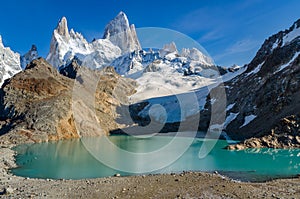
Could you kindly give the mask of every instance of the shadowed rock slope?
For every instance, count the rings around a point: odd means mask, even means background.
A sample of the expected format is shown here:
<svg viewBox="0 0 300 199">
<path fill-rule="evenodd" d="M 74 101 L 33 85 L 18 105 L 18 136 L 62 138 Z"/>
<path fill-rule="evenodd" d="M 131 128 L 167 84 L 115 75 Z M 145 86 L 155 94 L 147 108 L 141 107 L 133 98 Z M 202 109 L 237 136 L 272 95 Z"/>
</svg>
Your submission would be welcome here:
<svg viewBox="0 0 300 199">
<path fill-rule="evenodd" d="M 250 139 L 245 141 L 244 147 L 261 147 L 284 148 L 299 147 L 300 143 L 298 127 L 300 125 L 298 117 L 300 110 L 300 28 L 300 19 L 288 29 L 280 32 L 267 39 L 257 53 L 253 60 L 247 65 L 247 69 L 244 73 L 228 82 L 223 85 L 227 95 L 227 118 L 224 124 L 225 130 L 230 137 L 234 139 L 241 140 Z M 204 118 L 201 124 L 207 124 L 208 119 Z M 209 109 L 211 100 L 209 98 L 206 105 Z M 204 114 L 210 115 L 209 111 L 204 111 Z M 225 99 L 215 99 L 219 102 Z"/>
</svg>

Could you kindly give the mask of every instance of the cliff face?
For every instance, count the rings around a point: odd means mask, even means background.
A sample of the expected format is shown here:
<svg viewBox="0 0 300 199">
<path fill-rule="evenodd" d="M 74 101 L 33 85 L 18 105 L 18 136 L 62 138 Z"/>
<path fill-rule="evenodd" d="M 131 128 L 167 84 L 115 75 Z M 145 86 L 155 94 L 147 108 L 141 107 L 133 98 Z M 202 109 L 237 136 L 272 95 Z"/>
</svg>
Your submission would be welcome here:
<svg viewBox="0 0 300 199">
<path fill-rule="evenodd" d="M 257 53 L 253 60 L 246 66 L 247 70 L 242 74 L 215 89 L 225 89 L 227 96 L 227 106 L 226 110 L 219 110 L 219 113 L 226 111 L 227 116 L 224 125 L 224 129 L 231 138 L 241 140 L 252 138 L 264 138 L 265 141 L 259 140 L 258 147 L 284 147 L 299 146 L 297 130 L 293 130 L 294 123 L 300 124 L 297 119 L 293 119 L 293 124 L 289 124 L 285 129 L 281 122 L 288 118 L 297 118 L 300 111 L 300 53 L 300 19 L 288 29 L 280 32 L 267 39 Z M 202 129 L 208 128 L 207 124 L 209 124 L 211 101 L 219 102 L 225 99 L 217 99 L 211 100 L 209 97 L 206 104 L 207 109 L 201 113 L 204 116 L 200 122 Z M 290 146 L 284 143 L 285 137 L 289 137 Z M 253 142 L 247 142 L 247 146 L 256 146 Z M 269 141 L 274 144 L 268 143 Z"/>
<path fill-rule="evenodd" d="M 229 123 L 226 129 L 229 134 L 236 138 L 245 138 L 261 136 L 269 134 L 274 127 L 284 118 L 291 115 L 297 115 L 300 111 L 300 83 L 299 79 L 300 75 L 300 34 L 295 33 L 299 32 L 300 24 L 300 19 L 289 29 L 278 33 L 266 40 L 248 67 L 247 71 L 237 78 L 231 81 L 226 85 L 228 96 L 228 105 L 233 104 L 232 109 L 228 111 L 234 113 L 239 113 L 236 118 Z"/>
<path fill-rule="evenodd" d="M 42 58 L 40 58 L 29 64 L 25 70 L 16 75 L 4 84 L 0 92 L 0 121 L 2 142 L 7 141 L 16 142 L 37 142 L 73 138 L 77 138 L 84 131 L 90 132 L 94 127 L 93 125 L 87 126 L 79 129 L 75 119 L 78 115 L 74 110 L 73 106 L 74 102 L 73 97 L 77 90 L 74 90 L 75 80 L 62 75 Z M 95 103 L 95 107 L 89 107 L 86 101 L 81 102 L 82 111 L 91 112 L 95 114 L 88 117 L 98 117 L 99 124 L 103 130 L 102 134 L 106 134 L 110 129 L 121 127 L 121 125 L 117 124 L 114 119 L 118 116 L 115 112 L 116 107 L 121 104 L 120 97 L 126 98 L 127 95 L 134 92 L 134 82 L 124 80 L 112 70 L 108 69 L 98 72 L 85 68 L 84 71 L 86 75 L 94 74 L 93 78 L 99 78 L 94 96 Z M 117 79 L 121 79 L 120 82 L 123 82 L 126 89 L 119 91 L 118 96 L 114 96 L 112 91 L 116 86 Z M 107 103 L 114 101 L 107 107 Z M 91 118 L 82 118 L 88 121 Z"/>
</svg>

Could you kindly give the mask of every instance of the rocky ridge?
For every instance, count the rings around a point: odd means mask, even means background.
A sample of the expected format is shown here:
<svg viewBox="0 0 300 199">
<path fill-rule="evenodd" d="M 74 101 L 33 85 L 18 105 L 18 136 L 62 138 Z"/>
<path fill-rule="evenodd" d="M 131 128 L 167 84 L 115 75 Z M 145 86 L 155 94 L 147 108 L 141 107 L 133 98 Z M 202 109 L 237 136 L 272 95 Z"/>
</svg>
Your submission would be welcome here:
<svg viewBox="0 0 300 199">
<path fill-rule="evenodd" d="M 253 60 L 246 66 L 247 70 L 242 74 L 215 89 L 225 89 L 227 94 L 227 106 L 226 110 L 218 110 L 217 114 L 227 111 L 227 116 L 222 126 L 231 139 L 240 140 L 245 140 L 244 147 L 277 147 L 281 148 L 297 146 L 297 137 L 290 137 L 292 145 L 287 145 L 281 135 L 290 136 L 283 131 L 279 130 L 276 126 L 287 117 L 298 114 L 300 110 L 299 95 L 300 85 L 299 81 L 300 73 L 300 19 L 288 29 L 280 32 L 267 39 L 257 53 Z M 207 109 L 201 113 L 208 117 L 202 117 L 200 124 L 202 130 L 208 128 L 210 113 L 211 101 L 219 103 L 225 99 L 210 99 L 209 96 L 206 105 Z M 273 129 L 277 129 L 275 134 Z M 259 139 L 259 144 L 255 144 Z"/>
<path fill-rule="evenodd" d="M 5 83 L 0 91 L 1 107 L 0 105 L 1 135 L 1 142 L 15 143 L 36 142 L 64 139 L 80 137 L 80 131 L 91 132 L 95 125 L 76 126 L 76 118 L 78 114 L 73 106 L 78 103 L 74 99 L 74 94 L 77 91 L 74 90 L 75 80 L 59 74 L 58 71 L 49 64 L 44 59 L 40 58 L 35 60 L 27 66 L 25 70 L 19 73 Z M 126 100 L 126 96 L 134 92 L 134 82 L 124 79 L 115 73 L 113 69 L 108 68 L 102 71 L 93 71 L 85 67 L 82 67 L 88 76 L 101 79 L 96 86 L 96 90 L 94 94 L 96 105 L 95 107 L 90 107 L 87 101 L 81 101 L 76 108 L 91 114 L 84 118 L 87 122 L 95 117 L 98 119 L 103 134 L 107 134 L 110 129 L 119 128 L 123 126 L 116 123 L 114 119 L 118 116 L 115 110 L 122 102 Z M 80 81 L 80 73 L 76 81 Z M 88 136 L 95 136 L 95 134 L 88 134 Z M 120 85 L 124 87 L 119 89 Z"/>
<path fill-rule="evenodd" d="M 265 41 L 261 48 L 248 66 L 247 71 L 237 78 L 228 83 L 228 105 L 235 104 L 229 112 L 239 113 L 235 120 L 228 123 L 227 132 L 237 132 L 245 138 L 264 135 L 266 133 L 284 118 L 291 115 L 298 114 L 300 109 L 299 96 L 300 85 L 299 81 L 300 69 L 300 33 L 292 40 L 287 43 L 285 39 L 288 35 L 300 28 L 300 19 L 293 24 L 291 28 L 283 32 L 274 35 Z M 254 120 L 245 119 L 252 115 Z M 230 133 L 234 138 L 236 134 Z"/>
</svg>

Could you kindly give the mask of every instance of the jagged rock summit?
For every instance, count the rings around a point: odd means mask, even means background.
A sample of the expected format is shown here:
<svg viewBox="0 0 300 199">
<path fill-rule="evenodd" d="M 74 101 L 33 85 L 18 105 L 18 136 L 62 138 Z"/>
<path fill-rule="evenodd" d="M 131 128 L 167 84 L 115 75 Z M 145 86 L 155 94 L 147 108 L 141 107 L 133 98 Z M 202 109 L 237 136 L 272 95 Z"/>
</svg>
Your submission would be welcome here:
<svg viewBox="0 0 300 199">
<path fill-rule="evenodd" d="M 113 66 L 119 74 L 135 79 L 142 78 L 141 82 L 143 85 L 147 78 L 158 73 L 158 75 L 167 82 L 171 82 L 165 78 L 177 76 L 184 80 L 184 75 L 192 75 L 203 76 L 209 78 L 216 78 L 219 73 L 218 68 L 214 66 L 212 59 L 196 48 L 188 49 L 183 49 L 181 53 L 177 50 L 176 44 L 174 42 L 167 44 L 159 50 L 147 50 L 142 48 L 138 39 L 134 25 L 130 25 L 128 18 L 124 12 L 121 12 L 106 25 L 102 39 L 96 39 L 89 43 L 82 35 L 72 30 L 69 31 L 66 18 L 64 17 L 60 20 L 56 28 L 53 33 L 50 50 L 47 61 L 55 67 L 62 71 L 64 67 L 68 67 L 74 58 L 80 65 L 93 69 L 100 69 L 106 66 Z M 198 76 L 189 78 L 194 86 L 193 88 L 188 87 L 187 90 L 198 88 Z M 155 73 L 149 74 L 144 76 L 143 74 L 151 71 Z M 181 89 L 177 92 L 183 92 Z"/>
<path fill-rule="evenodd" d="M 87 55 L 91 53 L 91 46 L 81 34 L 76 32 L 72 29 L 69 31 L 67 24 L 67 19 L 64 17 L 62 17 L 53 33 L 50 45 L 50 51 L 48 55 L 46 60 L 55 67 L 58 68 L 61 66 L 68 64 L 75 56 L 81 57 L 82 60 L 86 55 Z"/>
<path fill-rule="evenodd" d="M 57 27 L 56 30 L 58 34 L 67 38 L 69 38 L 70 37 L 68 28 L 67 21 L 66 17 L 62 17 L 62 18 L 59 22 Z"/>
<path fill-rule="evenodd" d="M 141 49 L 135 30 L 134 25 L 130 26 L 126 15 L 122 12 L 106 26 L 105 33 L 103 39 L 95 39 L 90 43 L 79 33 L 74 31 L 73 29 L 69 30 L 66 17 L 62 17 L 53 33 L 50 46 L 50 51 L 47 57 L 47 61 L 55 67 L 57 68 L 67 66 L 75 58 L 79 60 L 83 65 L 93 69 L 97 68 L 98 69 L 108 66 L 117 58 L 124 54 L 128 53 L 132 51 Z"/>
<path fill-rule="evenodd" d="M 31 49 L 25 54 L 26 55 L 21 56 L 20 60 L 21 64 L 21 68 L 24 69 L 25 69 L 28 64 L 39 57 L 38 52 L 36 45 L 32 45 Z"/>
<path fill-rule="evenodd" d="M 171 42 L 170 44 L 165 44 L 163 48 L 159 50 L 160 57 L 164 57 L 169 54 L 174 54 L 174 56 L 177 54 L 179 54 L 176 46 L 175 42 Z"/>
<path fill-rule="evenodd" d="M 14 52 L 9 48 L 4 46 L 2 42 L 2 38 L 0 34 L 0 88 L 1 86 L 5 80 L 11 77 L 15 74 L 21 71 L 20 62 L 20 56 L 19 54 Z"/>
<path fill-rule="evenodd" d="M 136 32 L 134 24 L 130 25 L 127 17 L 125 13 L 124 12 L 120 12 L 113 20 L 108 23 L 105 29 L 103 39 L 107 39 L 111 41 L 114 45 L 118 46 L 122 51 L 124 53 L 128 53 L 137 50 L 141 50 L 141 46 L 136 33 Z"/>
</svg>

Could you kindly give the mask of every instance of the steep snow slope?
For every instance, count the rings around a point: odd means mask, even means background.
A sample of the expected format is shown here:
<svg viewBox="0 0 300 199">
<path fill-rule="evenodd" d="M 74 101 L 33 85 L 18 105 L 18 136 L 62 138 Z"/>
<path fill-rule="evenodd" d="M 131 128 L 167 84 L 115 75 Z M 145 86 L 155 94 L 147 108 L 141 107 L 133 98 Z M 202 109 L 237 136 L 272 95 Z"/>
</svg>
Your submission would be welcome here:
<svg viewBox="0 0 300 199">
<path fill-rule="evenodd" d="M 197 75 L 184 76 L 168 66 L 160 68 L 158 72 L 150 72 L 144 73 L 141 77 L 136 79 L 139 85 L 136 93 L 130 97 L 130 102 L 136 106 L 142 106 L 146 103 L 148 105 L 136 114 L 141 118 L 145 119 L 149 116 L 158 122 L 165 122 L 170 123 L 183 121 L 205 109 L 206 100 L 210 90 L 216 87 L 224 82 L 229 81 L 242 73 L 246 70 L 246 66 L 234 72 L 229 72 L 222 76 L 214 78 L 209 78 Z"/>
<path fill-rule="evenodd" d="M 138 92 L 131 97 L 132 102 L 137 102 L 149 98 L 158 97 L 177 94 L 191 91 L 209 85 L 218 81 L 227 81 L 237 75 L 242 71 L 237 68 L 233 69 L 233 73 L 214 65 L 212 59 L 204 55 L 197 49 L 183 49 L 181 55 L 177 49 L 175 43 L 171 43 L 164 46 L 165 47 L 157 52 L 153 51 L 148 52 L 144 51 L 141 51 L 137 54 L 131 54 L 131 59 L 126 59 L 127 63 L 113 63 L 116 64 L 115 69 L 126 76 L 134 79 L 139 83 Z M 125 64 L 129 64 L 129 67 L 124 67 Z M 224 70 L 222 75 L 220 69 Z"/>
<path fill-rule="evenodd" d="M 0 86 L 3 84 L 4 80 L 5 80 L 11 77 L 15 74 L 21 71 L 20 64 L 20 56 L 19 54 L 14 52 L 9 48 L 4 46 L 2 42 L 2 38 L 0 35 Z"/>
</svg>

